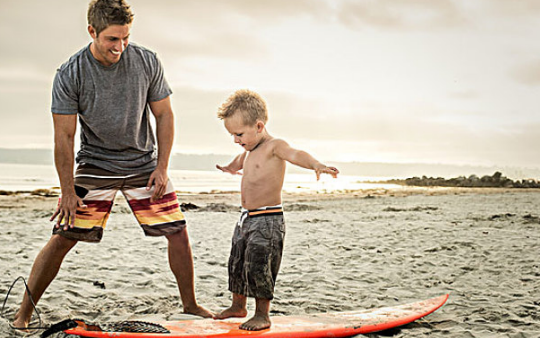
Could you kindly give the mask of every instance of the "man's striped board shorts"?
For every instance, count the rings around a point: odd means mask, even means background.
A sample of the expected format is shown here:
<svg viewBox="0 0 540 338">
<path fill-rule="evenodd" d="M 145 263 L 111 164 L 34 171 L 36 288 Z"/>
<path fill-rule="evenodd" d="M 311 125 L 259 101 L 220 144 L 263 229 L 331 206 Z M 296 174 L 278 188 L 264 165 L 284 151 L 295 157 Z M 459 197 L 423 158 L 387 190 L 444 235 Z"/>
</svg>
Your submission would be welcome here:
<svg viewBox="0 0 540 338">
<path fill-rule="evenodd" d="M 162 236 L 172 234 L 182 230 L 186 227 L 185 217 L 181 211 L 173 185 L 169 180 L 166 190 L 162 198 L 154 202 L 150 201 L 154 191 L 154 186 L 150 190 L 146 189 L 150 176 L 152 172 L 128 175 L 115 173 L 87 164 L 80 164 L 76 171 L 74 181 L 76 193 L 83 201 L 85 208 L 77 207 L 74 227 L 63 230 L 64 226 L 52 229 L 54 234 L 58 234 L 71 239 L 90 242 L 99 242 L 102 238 L 104 229 L 111 212 L 115 197 L 118 191 L 122 192 L 144 233 L 148 236 Z"/>
</svg>

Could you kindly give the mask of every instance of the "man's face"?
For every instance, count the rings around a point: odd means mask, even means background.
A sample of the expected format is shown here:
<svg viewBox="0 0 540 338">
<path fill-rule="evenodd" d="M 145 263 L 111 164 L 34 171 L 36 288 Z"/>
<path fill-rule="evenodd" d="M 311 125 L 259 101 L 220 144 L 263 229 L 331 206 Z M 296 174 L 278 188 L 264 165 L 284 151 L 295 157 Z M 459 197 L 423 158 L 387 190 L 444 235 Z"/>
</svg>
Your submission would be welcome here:
<svg viewBox="0 0 540 338">
<path fill-rule="evenodd" d="M 264 125 L 260 126 L 258 125 L 263 123 L 261 122 L 253 126 L 248 126 L 244 124 L 243 119 L 241 113 L 236 113 L 232 116 L 224 119 L 224 123 L 225 127 L 228 131 L 234 138 L 234 142 L 238 144 L 243 147 L 246 151 L 250 151 L 257 147 L 260 141 L 262 128 Z"/>
<path fill-rule="evenodd" d="M 110 66 L 116 63 L 120 60 L 122 54 L 127 47 L 129 40 L 131 25 L 111 25 L 97 35 L 95 29 L 91 26 L 87 27 L 89 32 L 94 41 L 91 46 L 91 50 L 92 54 L 99 62 L 105 66 Z"/>
</svg>

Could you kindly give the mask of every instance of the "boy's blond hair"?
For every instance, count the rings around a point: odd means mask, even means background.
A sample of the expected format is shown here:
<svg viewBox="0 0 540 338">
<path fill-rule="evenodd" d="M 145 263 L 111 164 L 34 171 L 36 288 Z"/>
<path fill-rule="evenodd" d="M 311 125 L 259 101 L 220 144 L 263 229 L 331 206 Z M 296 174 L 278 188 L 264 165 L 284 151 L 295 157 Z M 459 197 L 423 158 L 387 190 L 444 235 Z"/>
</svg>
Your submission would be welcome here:
<svg viewBox="0 0 540 338">
<path fill-rule="evenodd" d="M 232 117 L 237 112 L 242 114 L 244 125 L 255 125 L 259 120 L 265 123 L 268 121 L 268 113 L 266 103 L 260 95 L 252 91 L 246 89 L 242 89 L 235 92 L 224 102 L 218 110 L 218 117 L 221 119 Z"/>
<path fill-rule="evenodd" d="M 88 24 L 92 26 L 96 32 L 97 35 L 111 25 L 127 25 L 132 23 L 134 16 L 128 4 L 123 0 L 92 0 L 89 5 L 87 16 Z"/>
</svg>

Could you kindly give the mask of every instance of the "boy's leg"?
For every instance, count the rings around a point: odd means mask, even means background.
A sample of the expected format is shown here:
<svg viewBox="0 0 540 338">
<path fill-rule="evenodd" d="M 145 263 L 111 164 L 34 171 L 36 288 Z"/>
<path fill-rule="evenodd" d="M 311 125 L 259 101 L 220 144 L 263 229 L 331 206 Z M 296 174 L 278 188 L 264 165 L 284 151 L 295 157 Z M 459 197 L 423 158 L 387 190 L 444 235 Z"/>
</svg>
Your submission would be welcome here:
<svg viewBox="0 0 540 338">
<path fill-rule="evenodd" d="M 203 307 L 198 305 L 195 297 L 194 284 L 194 267 L 192 253 L 187 229 L 183 229 L 183 230 L 167 236 L 168 242 L 168 246 L 169 264 L 172 271 L 175 276 L 179 289 L 185 313 L 191 314 L 207 318 L 213 317 L 212 313 Z"/>
<path fill-rule="evenodd" d="M 37 256 L 34 262 L 28 281 L 28 287 L 34 302 L 36 305 L 47 288 L 57 275 L 63 260 L 67 253 L 74 247 L 77 242 L 76 240 L 69 239 L 59 235 L 53 235 Z M 26 292 L 19 309 L 15 316 L 13 324 L 14 328 L 26 328 L 30 321 L 34 309 Z"/>
<path fill-rule="evenodd" d="M 249 320 L 241 325 L 240 328 L 253 331 L 267 329 L 272 325 L 269 316 L 270 303 L 273 296 L 275 283 L 281 262 L 285 229 L 282 210 L 274 214 L 270 214 L 266 213 L 265 216 L 255 217 L 250 216 L 244 224 L 250 227 L 250 234 L 246 244 L 246 257 L 244 263 L 244 268 L 247 279 L 247 295 L 253 295 L 256 299 L 256 308 L 255 315 Z"/>
<path fill-rule="evenodd" d="M 218 314 L 214 316 L 214 319 L 224 319 L 232 317 L 238 317 L 242 318 L 247 316 L 247 308 L 246 310 L 247 299 L 246 297 L 235 293 L 233 293 L 232 303 L 230 307 L 222 311 Z"/>
<path fill-rule="evenodd" d="M 243 231 L 242 223 L 247 215 L 243 213 L 238 224 L 236 226 L 232 238 L 232 242 L 230 255 L 228 263 L 229 289 L 232 293 L 232 302 L 231 306 L 214 316 L 215 319 L 224 319 L 232 317 L 238 317 L 242 318 L 247 316 L 247 311 L 246 306 L 247 300 L 246 296 L 242 295 L 245 289 L 244 266 L 245 240 L 246 232 Z"/>
<path fill-rule="evenodd" d="M 255 315 L 251 319 L 240 325 L 240 329 L 248 330 L 253 331 L 263 330 L 269 328 L 271 325 L 271 321 L 269 316 L 270 304 L 270 299 L 256 298 L 256 308 Z"/>
</svg>

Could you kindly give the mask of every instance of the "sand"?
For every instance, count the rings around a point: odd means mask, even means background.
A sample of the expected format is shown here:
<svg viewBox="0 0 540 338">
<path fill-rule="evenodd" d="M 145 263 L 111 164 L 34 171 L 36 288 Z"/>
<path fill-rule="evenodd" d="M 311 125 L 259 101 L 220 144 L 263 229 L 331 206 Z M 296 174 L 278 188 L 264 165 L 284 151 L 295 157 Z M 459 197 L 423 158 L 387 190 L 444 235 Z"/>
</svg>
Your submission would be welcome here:
<svg viewBox="0 0 540 338">
<path fill-rule="evenodd" d="M 284 196 L 287 230 L 284 257 L 272 309 L 272 315 L 300 314 L 373 308 L 401 304 L 447 293 L 451 294 L 447 304 L 432 315 L 400 329 L 368 337 L 540 337 L 540 194 L 538 190 L 405 188 L 398 189 Z M 92 321 L 116 321 L 129 319 L 174 320 L 191 318 L 182 314 L 177 288 L 166 259 L 166 241 L 162 238 L 145 238 L 124 201 L 119 197 L 101 244 L 79 243 L 68 255 L 59 274 L 38 305 L 43 321 L 50 323 L 69 318 L 82 318 Z M 239 195 L 235 193 L 212 194 L 180 194 L 180 201 L 199 207 L 186 212 L 195 262 L 197 296 L 201 304 L 215 311 L 230 305 L 230 294 L 227 290 L 227 261 L 232 231 L 238 216 Z M 16 195 L 0 197 L 0 251 L 0 295 L 3 300 L 12 281 L 19 276 L 28 276 L 34 258 L 50 236 L 52 226 L 48 219 L 56 203 L 56 197 Z M 7 303 L 7 314 L 12 316 L 24 286 L 18 283 Z M 12 331 L 5 319 L 0 319 L 0 337 L 22 336 Z M 253 312 L 253 302 L 249 301 L 249 310 Z"/>
</svg>

